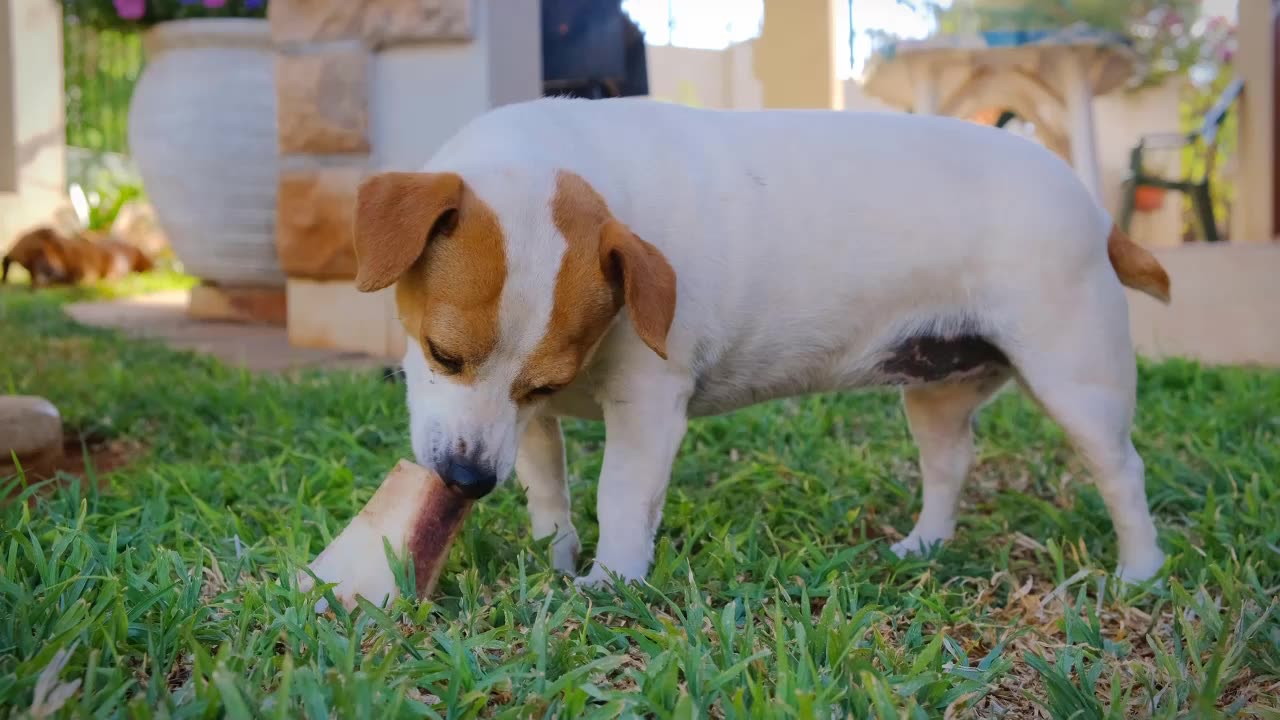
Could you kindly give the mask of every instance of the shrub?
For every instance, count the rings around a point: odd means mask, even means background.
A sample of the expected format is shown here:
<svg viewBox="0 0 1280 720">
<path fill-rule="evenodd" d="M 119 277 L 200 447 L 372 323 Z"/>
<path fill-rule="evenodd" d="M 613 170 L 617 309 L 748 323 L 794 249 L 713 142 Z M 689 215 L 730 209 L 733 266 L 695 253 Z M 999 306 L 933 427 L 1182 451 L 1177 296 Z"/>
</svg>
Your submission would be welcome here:
<svg viewBox="0 0 1280 720">
<path fill-rule="evenodd" d="M 268 0 L 63 0 L 70 10 L 72 5 L 78 14 L 89 25 L 102 29 L 132 29 L 149 27 L 161 22 L 178 19 L 193 18 L 264 17 Z"/>
</svg>

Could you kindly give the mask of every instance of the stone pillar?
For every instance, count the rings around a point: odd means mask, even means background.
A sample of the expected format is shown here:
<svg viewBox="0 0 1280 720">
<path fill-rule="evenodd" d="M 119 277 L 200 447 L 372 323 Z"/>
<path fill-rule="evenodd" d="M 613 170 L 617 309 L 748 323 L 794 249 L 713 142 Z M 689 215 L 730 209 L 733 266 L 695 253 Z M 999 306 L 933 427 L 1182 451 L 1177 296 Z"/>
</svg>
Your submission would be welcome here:
<svg viewBox="0 0 1280 720">
<path fill-rule="evenodd" d="M 1057 61 L 1063 84 L 1064 99 L 1068 116 L 1072 165 L 1085 186 L 1099 202 L 1105 201 L 1100 195 L 1100 173 L 1097 152 L 1097 134 L 1093 106 L 1094 90 L 1091 84 L 1085 58 L 1070 52 L 1060 54 Z"/>
<path fill-rule="evenodd" d="M 754 69 L 763 91 L 763 100 L 765 108 L 800 108 L 843 109 L 843 87 L 836 70 L 838 42 L 847 42 L 847 28 L 837 27 L 836 3 L 846 0 L 764 0 L 764 21 L 761 34 L 754 45 Z"/>
<path fill-rule="evenodd" d="M 1236 158 L 1238 170 L 1234 179 L 1235 195 L 1230 240 L 1258 242 L 1273 240 L 1280 228 L 1272 227 L 1275 174 L 1274 125 L 1275 24 L 1271 2 L 1267 0 L 1243 0 L 1239 5 L 1237 72 L 1244 78 L 1244 90 L 1239 108 L 1239 137 Z"/>
<path fill-rule="evenodd" d="M 934 115 L 938 113 L 940 102 L 939 76 L 940 70 L 928 53 L 914 59 L 910 67 L 914 96 L 912 108 L 913 113 L 923 115 Z"/>
<path fill-rule="evenodd" d="M 391 290 L 365 295 L 354 290 L 355 262 L 352 241 L 354 194 L 361 179 L 373 171 L 420 169 L 438 147 L 469 120 L 498 105 L 533 99 L 541 95 L 539 2 L 531 0 L 271 0 L 268 13 L 277 46 L 277 91 L 282 163 L 278 202 L 277 245 L 287 279 L 289 338 L 294 345 L 343 349 L 393 357 L 403 353 L 404 335 L 396 318 Z"/>
<path fill-rule="evenodd" d="M 53 0 L 6 0 L 0 3 L 0 251 L 7 249 L 23 231 L 35 225 L 54 222 L 56 213 L 67 206 L 65 166 L 66 162 L 63 86 L 61 4 Z"/>
</svg>

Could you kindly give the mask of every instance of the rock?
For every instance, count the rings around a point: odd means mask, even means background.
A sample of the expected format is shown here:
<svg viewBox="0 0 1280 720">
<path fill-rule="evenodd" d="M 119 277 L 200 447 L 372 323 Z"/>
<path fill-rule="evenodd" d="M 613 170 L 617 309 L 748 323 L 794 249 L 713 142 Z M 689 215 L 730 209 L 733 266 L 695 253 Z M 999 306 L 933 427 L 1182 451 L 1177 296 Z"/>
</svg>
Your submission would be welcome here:
<svg viewBox="0 0 1280 720">
<path fill-rule="evenodd" d="M 51 463 L 62 455 L 63 435 L 61 419 L 55 406 L 43 398 L 32 396 L 0 396 L 0 452 L 4 453 L 0 461 L 0 476 L 10 476 L 13 470 L 12 459 L 14 453 L 25 470 Z"/>
<path fill-rule="evenodd" d="M 217 285 L 205 283 L 191 289 L 187 309 L 188 316 L 197 319 L 218 322 L 235 322 L 272 325 L 282 327 L 287 326 L 287 297 L 285 288 Z"/>
<path fill-rule="evenodd" d="M 367 80 L 369 73 L 368 52 L 357 50 L 308 53 L 296 55 L 279 54 L 275 63 L 278 110 L 279 147 L 282 153 L 332 154 L 367 152 L 370 148 L 368 137 L 368 103 Z"/>
<path fill-rule="evenodd" d="M 273 39 L 285 46 L 345 40 L 363 40 L 368 47 L 377 48 L 392 44 L 440 40 L 469 40 L 472 34 L 471 0 L 271 0 L 268 12 Z"/>
<path fill-rule="evenodd" d="M 470 10 L 470 0 L 373 0 L 365 5 L 362 27 L 362 34 L 366 43 L 372 47 L 380 47 L 401 43 L 413 43 L 431 40 L 469 40 L 472 32 Z"/>
<path fill-rule="evenodd" d="M 136 200 L 128 202 L 121 207 L 110 229 L 110 235 L 140 250 L 153 260 L 167 254 L 169 250 L 168 240 L 158 221 L 153 207 L 148 203 Z"/>
<path fill-rule="evenodd" d="M 74 207 L 70 204 L 60 204 L 51 214 L 49 224 L 62 234 L 66 236 L 73 236 L 83 229 L 83 224 Z"/>
<path fill-rule="evenodd" d="M 364 3 L 347 0 L 272 0 L 268 6 L 268 14 L 273 40 L 280 44 L 297 44 L 359 38 Z"/>
<path fill-rule="evenodd" d="M 289 277 L 329 280 L 349 280 L 355 277 L 357 267 L 352 236 L 356 190 L 366 171 L 363 162 L 349 165 L 286 171 L 281 174 L 279 186 L 276 243 L 281 266 Z"/>
</svg>

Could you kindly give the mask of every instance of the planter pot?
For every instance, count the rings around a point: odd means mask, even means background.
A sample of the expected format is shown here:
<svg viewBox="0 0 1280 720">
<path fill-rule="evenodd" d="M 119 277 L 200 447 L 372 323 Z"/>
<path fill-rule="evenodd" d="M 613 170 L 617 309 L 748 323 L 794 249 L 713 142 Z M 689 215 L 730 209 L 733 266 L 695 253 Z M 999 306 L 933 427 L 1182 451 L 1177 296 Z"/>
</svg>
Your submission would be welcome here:
<svg viewBox="0 0 1280 720">
<path fill-rule="evenodd" d="M 1140 186 L 1135 190 L 1134 203 L 1135 209 L 1140 212 L 1153 212 L 1163 207 L 1166 191 L 1162 188 L 1146 186 Z"/>
<path fill-rule="evenodd" d="M 132 94 L 129 116 L 129 140 L 131 153 L 157 217 L 186 273 L 222 284 L 283 286 L 285 280 L 277 259 L 274 235 L 279 161 L 273 55 L 268 21 L 257 19 L 188 19 L 160 23 L 148 31 L 143 42 L 149 60 Z"/>
</svg>

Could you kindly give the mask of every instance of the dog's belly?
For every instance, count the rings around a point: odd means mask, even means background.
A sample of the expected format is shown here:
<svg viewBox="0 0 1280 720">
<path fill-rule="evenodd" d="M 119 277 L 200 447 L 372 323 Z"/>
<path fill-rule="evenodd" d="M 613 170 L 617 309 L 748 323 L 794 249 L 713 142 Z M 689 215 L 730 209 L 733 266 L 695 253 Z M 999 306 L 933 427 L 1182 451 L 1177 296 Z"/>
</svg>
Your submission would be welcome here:
<svg viewBox="0 0 1280 720">
<path fill-rule="evenodd" d="M 981 335 L 965 334 L 946 336 L 927 334 L 903 338 L 875 351 L 847 356 L 834 351 L 814 354 L 796 361 L 770 363 L 764 358 L 721 361 L 699 374 L 689 405 L 690 415 L 694 417 L 717 415 L 770 400 L 824 392 L 888 386 L 902 387 L 946 383 L 1002 381 L 1012 372 L 1009 360 L 1001 350 Z"/>
<path fill-rule="evenodd" d="M 878 387 L 903 387 L 960 382 L 1003 383 L 1013 370 L 1007 356 L 983 335 L 963 329 L 947 335 L 930 333 L 910 335 L 879 345 L 870 350 L 852 351 L 848 345 L 834 345 L 795 355 L 764 353 L 724 352 L 716 362 L 704 363 L 695 373 L 694 389 L 688 404 L 689 417 L 705 417 L 723 414 L 767 401 L 818 393 Z M 589 387 L 574 384 L 548 401 L 548 412 L 554 416 L 600 421 L 604 414 Z"/>
</svg>

